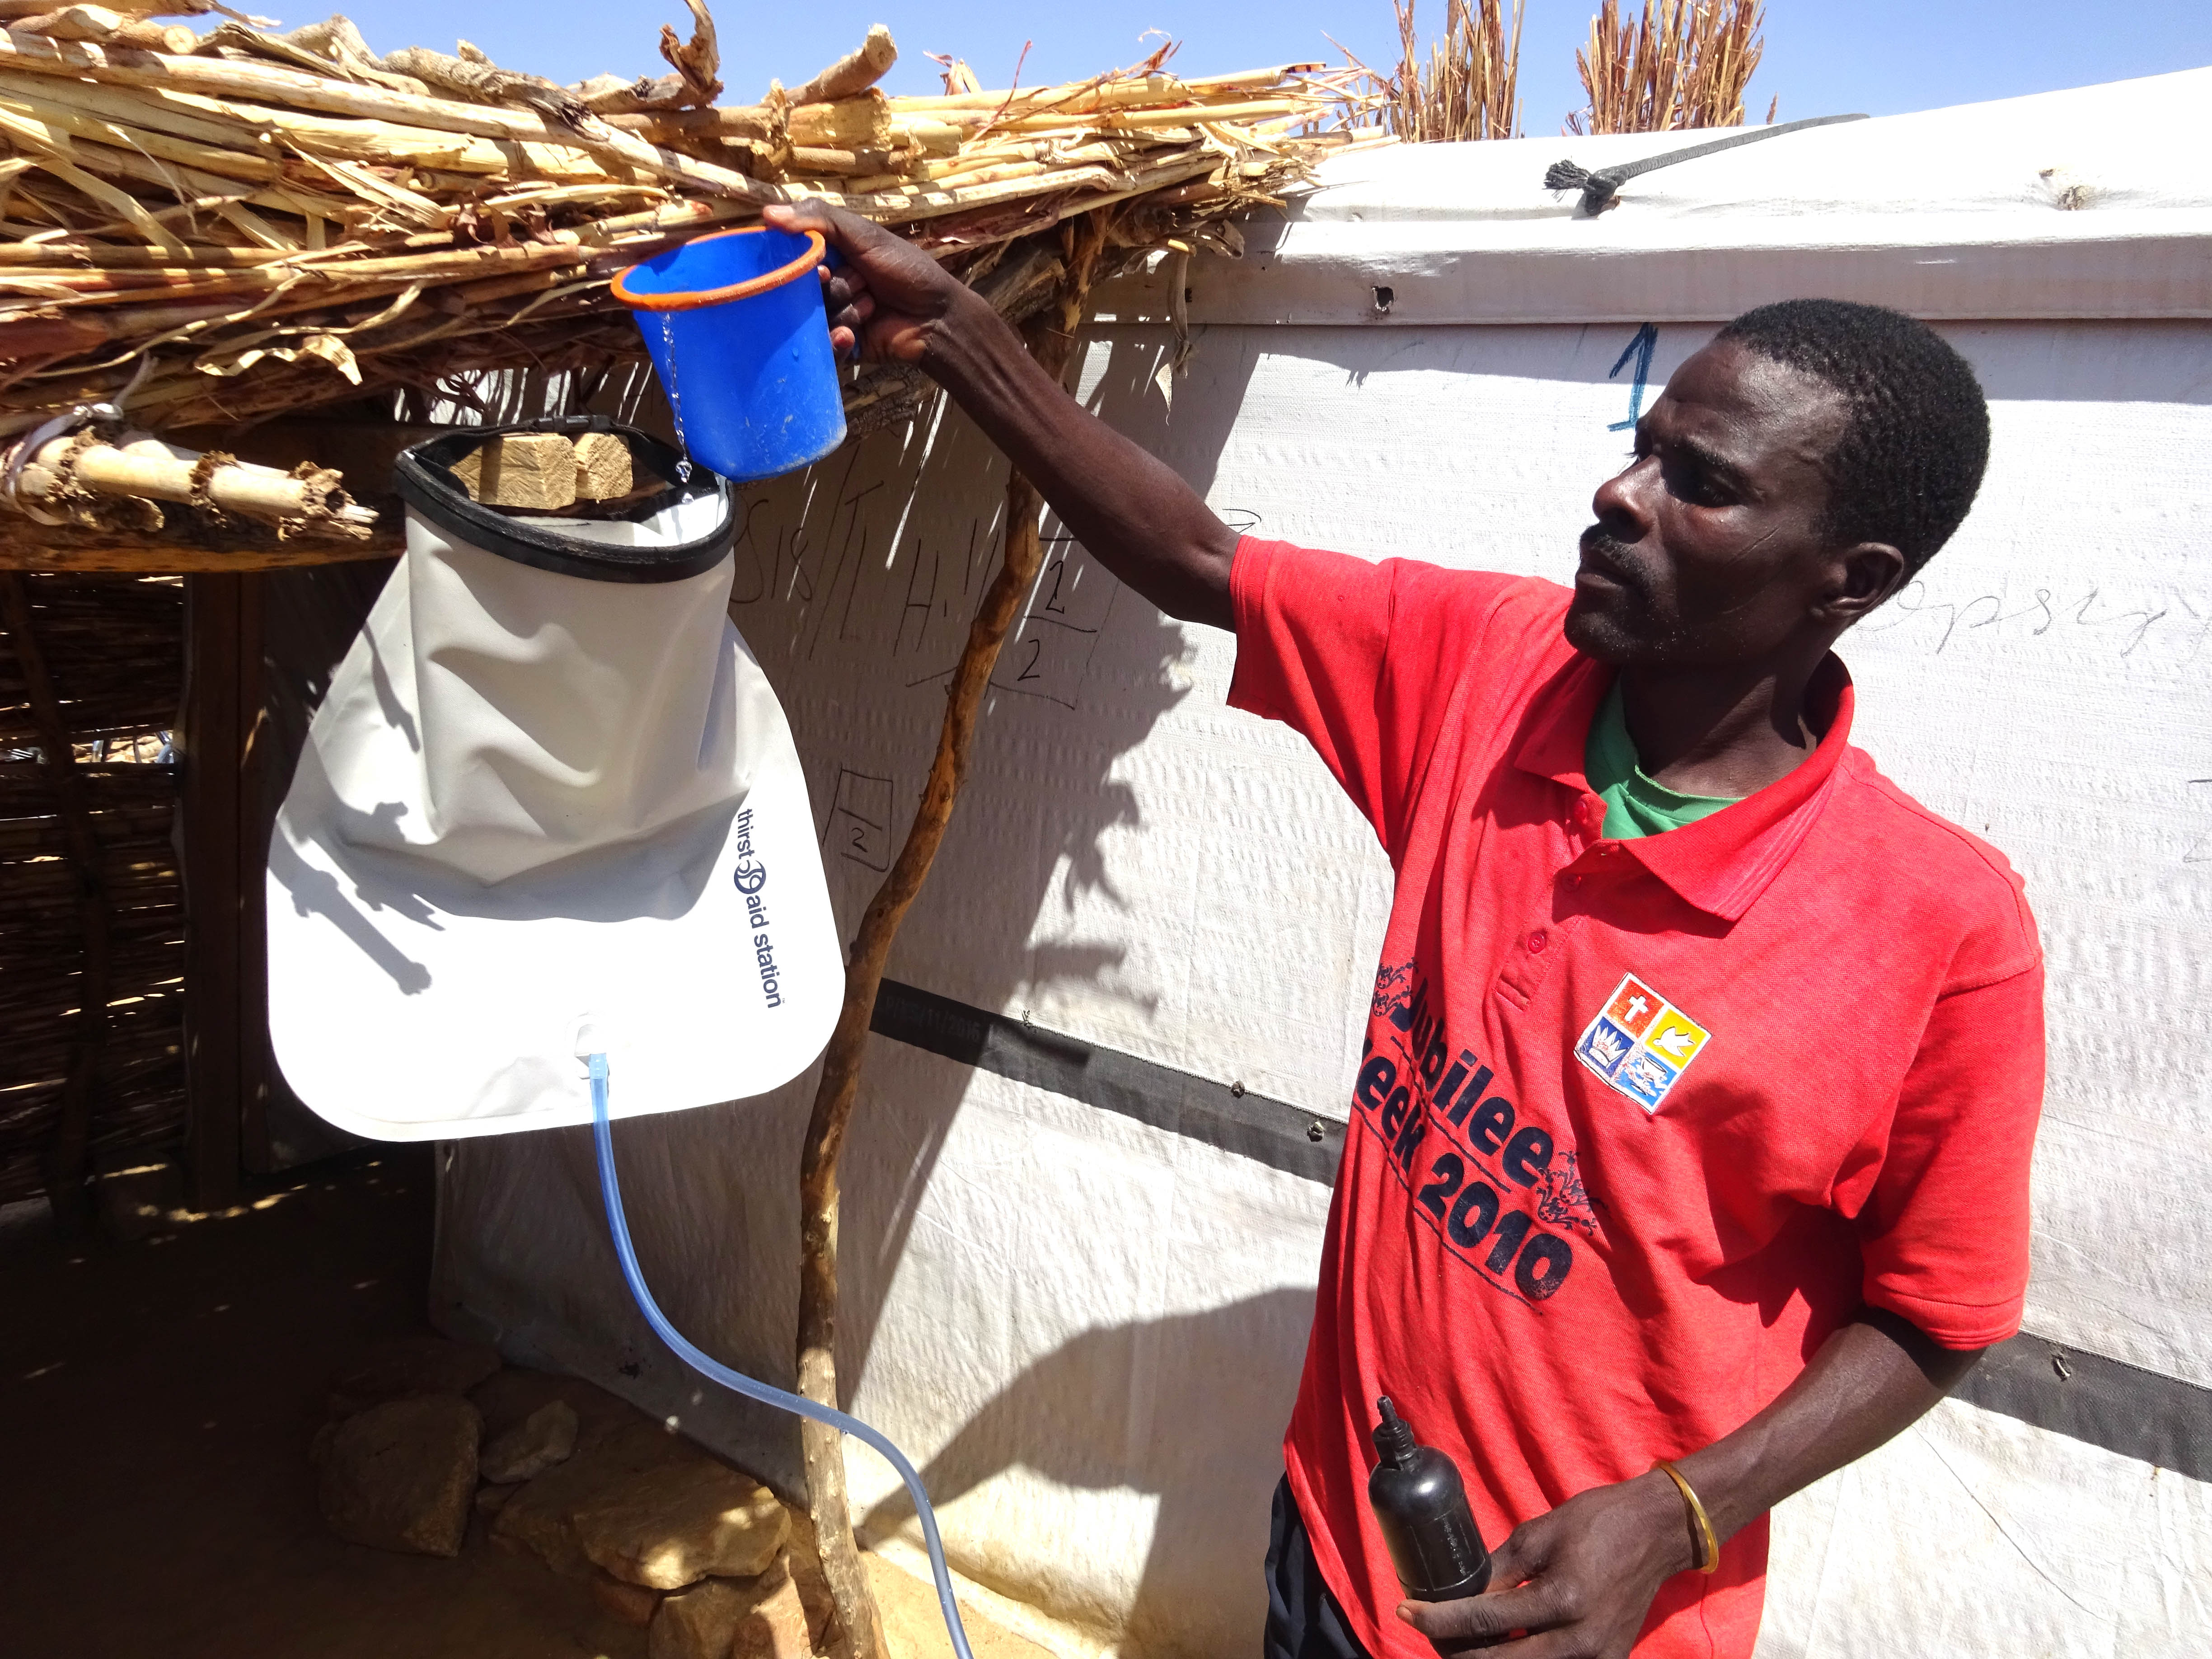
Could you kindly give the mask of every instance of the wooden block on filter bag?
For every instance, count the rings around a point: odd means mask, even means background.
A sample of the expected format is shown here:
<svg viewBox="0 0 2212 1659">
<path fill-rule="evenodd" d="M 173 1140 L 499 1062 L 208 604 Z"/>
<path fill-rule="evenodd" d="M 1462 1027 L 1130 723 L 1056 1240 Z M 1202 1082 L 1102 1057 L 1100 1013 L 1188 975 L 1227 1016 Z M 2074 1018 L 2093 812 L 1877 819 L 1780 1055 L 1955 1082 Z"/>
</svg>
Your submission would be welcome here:
<svg viewBox="0 0 2212 1659">
<path fill-rule="evenodd" d="M 570 439 L 560 433 L 518 433 L 492 439 L 458 461 L 452 470 L 474 501 L 494 506 L 555 511 L 573 505 L 577 497 L 578 463 Z"/>
<path fill-rule="evenodd" d="M 617 434 L 592 432 L 579 435 L 574 441 L 576 497 L 586 501 L 603 501 L 615 499 L 629 494 L 633 487 L 631 457 L 627 443 Z"/>
</svg>

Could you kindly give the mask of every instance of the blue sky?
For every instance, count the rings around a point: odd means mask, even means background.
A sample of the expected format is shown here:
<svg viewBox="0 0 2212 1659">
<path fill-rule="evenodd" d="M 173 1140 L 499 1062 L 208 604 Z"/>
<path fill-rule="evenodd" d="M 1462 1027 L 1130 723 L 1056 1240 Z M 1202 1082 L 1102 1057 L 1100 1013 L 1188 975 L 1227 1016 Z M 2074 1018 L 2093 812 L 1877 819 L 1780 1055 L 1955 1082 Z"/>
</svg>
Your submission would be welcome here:
<svg viewBox="0 0 2212 1659">
<path fill-rule="evenodd" d="M 966 57 L 987 87 L 1006 84 L 1025 40 L 1033 41 L 1024 83 L 1073 78 L 1140 58 L 1145 31 L 1157 28 L 1185 43 L 1176 64 L 1188 72 L 1241 69 L 1304 58 L 1335 58 L 1328 35 L 1380 66 L 1395 52 L 1390 0 L 1147 0 L 1083 8 L 997 0 L 813 0 L 800 6 L 726 3 L 718 9 L 729 96 L 756 96 L 773 76 L 793 84 L 858 42 L 869 22 L 889 24 L 903 52 L 886 86 L 897 92 L 937 90 L 929 50 Z M 1754 120 L 1778 94 L 1783 118 L 1846 112 L 1890 113 L 2212 65 L 2212 5 L 2148 0 L 2125 6 L 2031 0 L 1769 0 L 1766 59 L 1751 88 Z M 464 34 L 502 63 L 568 82 L 597 72 L 659 73 L 658 24 L 689 21 L 680 0 L 355 0 L 349 11 L 380 52 L 410 43 L 448 50 Z M 1551 134 L 1580 99 L 1572 51 L 1586 34 L 1593 0 L 1531 0 L 1523 33 L 1524 124 L 1530 135 Z M 288 27 L 323 15 L 320 5 L 299 15 L 279 10 Z M 1441 21 L 1444 0 L 1426 0 L 1428 21 Z"/>
</svg>

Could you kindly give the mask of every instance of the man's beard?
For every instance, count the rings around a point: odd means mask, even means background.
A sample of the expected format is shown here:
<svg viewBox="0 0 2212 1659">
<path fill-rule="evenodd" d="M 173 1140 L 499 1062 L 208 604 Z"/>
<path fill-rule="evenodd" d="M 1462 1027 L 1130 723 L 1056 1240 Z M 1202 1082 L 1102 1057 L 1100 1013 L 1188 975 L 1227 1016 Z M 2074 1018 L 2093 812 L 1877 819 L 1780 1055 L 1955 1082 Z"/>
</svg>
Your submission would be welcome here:
<svg viewBox="0 0 2212 1659">
<path fill-rule="evenodd" d="M 1616 593 L 1587 600 L 1578 588 L 1565 620 L 1566 638 L 1580 651 L 1608 663 L 1622 664 L 1647 656 L 1662 630 L 1652 611 L 1650 585 L 1632 549 L 1595 523 L 1583 532 L 1578 543 L 1584 562 L 1615 587 Z"/>
</svg>

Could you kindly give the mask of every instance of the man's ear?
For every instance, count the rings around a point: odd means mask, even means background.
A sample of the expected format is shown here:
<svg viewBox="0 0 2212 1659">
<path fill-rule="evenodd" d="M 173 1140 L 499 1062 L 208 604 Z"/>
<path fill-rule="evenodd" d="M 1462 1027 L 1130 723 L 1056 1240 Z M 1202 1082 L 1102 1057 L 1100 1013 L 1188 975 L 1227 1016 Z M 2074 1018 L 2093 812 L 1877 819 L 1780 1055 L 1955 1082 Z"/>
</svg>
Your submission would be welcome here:
<svg viewBox="0 0 2212 1659">
<path fill-rule="evenodd" d="M 1835 556 L 1831 586 L 1814 607 L 1814 614 L 1840 628 L 1848 628 L 1890 599 L 1906 581 L 1905 561 L 1899 550 L 1887 544 L 1866 542 L 1842 550 Z"/>
</svg>

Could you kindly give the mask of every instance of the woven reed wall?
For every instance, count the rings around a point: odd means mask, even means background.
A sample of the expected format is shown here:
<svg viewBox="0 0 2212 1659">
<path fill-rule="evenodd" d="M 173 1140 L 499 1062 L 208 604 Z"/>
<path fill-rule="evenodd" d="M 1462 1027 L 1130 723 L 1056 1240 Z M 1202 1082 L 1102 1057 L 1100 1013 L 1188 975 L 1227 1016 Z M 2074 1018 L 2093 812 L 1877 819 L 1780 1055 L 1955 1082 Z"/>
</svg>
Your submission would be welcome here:
<svg viewBox="0 0 2212 1659">
<path fill-rule="evenodd" d="M 179 711 L 184 655 L 184 587 L 177 577 L 29 575 L 34 634 L 73 740 L 102 862 L 112 935 L 109 1025 L 94 1097 L 93 1158 L 97 1167 L 131 1152 L 179 1145 L 185 1130 L 182 1033 L 184 907 L 172 835 L 177 773 L 156 757 Z M 41 767 L 13 639 L 0 629 L 0 1202 L 34 1196 L 42 1189 L 38 1160 L 56 1115 L 72 1048 L 82 947 L 77 902 L 53 794 Z"/>
</svg>

